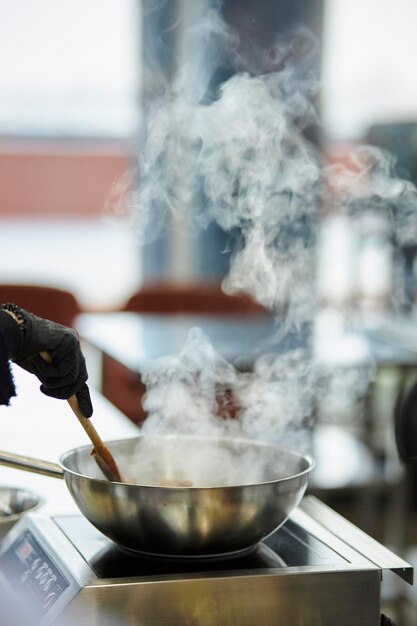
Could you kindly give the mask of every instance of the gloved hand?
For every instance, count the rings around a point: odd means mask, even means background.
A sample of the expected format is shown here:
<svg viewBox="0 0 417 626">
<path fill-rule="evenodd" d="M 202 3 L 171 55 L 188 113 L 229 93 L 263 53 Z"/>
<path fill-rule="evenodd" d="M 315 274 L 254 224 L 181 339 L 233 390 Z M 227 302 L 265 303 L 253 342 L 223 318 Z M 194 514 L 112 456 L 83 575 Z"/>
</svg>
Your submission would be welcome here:
<svg viewBox="0 0 417 626">
<path fill-rule="evenodd" d="M 0 323 L 5 335 L 10 357 L 12 361 L 27 371 L 35 375 L 42 383 L 40 387 L 41 392 L 48 396 L 60 399 L 66 399 L 76 394 L 81 411 L 85 417 L 91 417 L 93 410 L 89 390 L 86 384 L 88 376 L 84 357 L 80 347 L 78 336 L 75 330 L 32 314 L 17 306 L 8 303 L 0 306 Z M 47 362 L 40 356 L 41 352 L 48 352 L 51 362 Z M 14 320 L 5 310 L 12 312 Z"/>
</svg>

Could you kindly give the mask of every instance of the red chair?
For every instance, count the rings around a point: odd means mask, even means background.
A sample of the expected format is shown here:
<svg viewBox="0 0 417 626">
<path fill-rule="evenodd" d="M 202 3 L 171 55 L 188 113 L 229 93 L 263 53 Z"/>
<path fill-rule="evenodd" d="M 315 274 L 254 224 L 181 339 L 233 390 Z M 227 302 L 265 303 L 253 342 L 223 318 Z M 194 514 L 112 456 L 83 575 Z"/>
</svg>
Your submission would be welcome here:
<svg viewBox="0 0 417 626">
<path fill-rule="evenodd" d="M 241 316 L 266 314 L 266 310 L 247 295 L 243 294 L 228 295 L 223 292 L 219 283 L 178 283 L 156 282 L 157 283 L 146 284 L 129 298 L 121 310 L 127 311 L 154 314 L 191 314 L 214 315 L 232 315 Z"/>
<path fill-rule="evenodd" d="M 74 318 L 81 312 L 81 308 L 76 298 L 71 292 L 55 287 L 24 284 L 0 284 L 0 303 L 12 302 L 16 304 L 30 312 L 42 317 L 64 325 L 68 327 L 73 327 L 74 323 Z"/>
</svg>

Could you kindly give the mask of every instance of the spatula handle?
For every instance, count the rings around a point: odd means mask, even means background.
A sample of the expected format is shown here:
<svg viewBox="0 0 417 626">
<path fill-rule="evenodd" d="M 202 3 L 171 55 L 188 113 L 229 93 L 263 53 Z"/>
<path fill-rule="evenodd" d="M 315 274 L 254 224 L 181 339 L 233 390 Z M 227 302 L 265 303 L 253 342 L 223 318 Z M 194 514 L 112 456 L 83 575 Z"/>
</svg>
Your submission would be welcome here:
<svg viewBox="0 0 417 626">
<path fill-rule="evenodd" d="M 96 456 L 97 460 L 101 460 L 105 463 L 98 463 L 108 479 L 122 482 L 121 474 L 113 457 L 107 446 L 106 446 L 97 432 L 90 419 L 85 417 L 82 413 L 78 401 L 77 397 L 75 394 L 66 399 L 69 405 L 87 434 L 94 447 L 94 452 Z M 52 363 L 52 359 L 50 355 L 47 351 L 42 351 L 40 354 L 41 358 L 48 363 Z"/>
<path fill-rule="evenodd" d="M 81 412 L 76 394 L 66 400 L 93 444 L 97 462 L 109 480 L 113 480 L 118 482 L 122 482 L 121 474 L 113 457 L 110 451 L 101 438 L 94 427 L 90 419 L 85 417 Z M 104 464 L 98 461 L 104 461 Z"/>
<path fill-rule="evenodd" d="M 82 413 L 79 405 L 78 400 L 76 395 L 73 395 L 66 400 L 87 434 L 94 446 L 96 450 L 97 454 L 101 455 L 102 450 L 108 450 L 106 446 L 97 432 L 90 419 L 85 417 Z"/>
</svg>

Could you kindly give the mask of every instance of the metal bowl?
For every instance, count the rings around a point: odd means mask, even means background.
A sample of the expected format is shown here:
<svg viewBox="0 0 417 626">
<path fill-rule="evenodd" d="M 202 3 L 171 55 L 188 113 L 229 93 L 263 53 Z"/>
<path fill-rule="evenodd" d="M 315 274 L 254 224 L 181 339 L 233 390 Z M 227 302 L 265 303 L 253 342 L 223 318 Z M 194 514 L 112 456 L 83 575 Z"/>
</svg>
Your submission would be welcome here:
<svg viewBox="0 0 417 626">
<path fill-rule="evenodd" d="M 275 445 L 251 441 L 174 436 L 170 437 L 144 437 L 108 443 L 127 482 L 123 484 L 104 481 L 91 454 L 91 446 L 69 451 L 60 459 L 67 485 L 78 507 L 88 520 L 121 547 L 131 551 L 166 557 L 203 558 L 238 554 L 253 549 L 255 545 L 281 525 L 300 501 L 307 486 L 308 476 L 314 465 L 312 459 Z"/>
<path fill-rule="evenodd" d="M 40 496 L 28 490 L 20 488 L 4 486 L 0 486 L 0 538 L 2 538 L 15 523 L 26 513 L 34 510 L 40 506 L 43 500 Z"/>
</svg>

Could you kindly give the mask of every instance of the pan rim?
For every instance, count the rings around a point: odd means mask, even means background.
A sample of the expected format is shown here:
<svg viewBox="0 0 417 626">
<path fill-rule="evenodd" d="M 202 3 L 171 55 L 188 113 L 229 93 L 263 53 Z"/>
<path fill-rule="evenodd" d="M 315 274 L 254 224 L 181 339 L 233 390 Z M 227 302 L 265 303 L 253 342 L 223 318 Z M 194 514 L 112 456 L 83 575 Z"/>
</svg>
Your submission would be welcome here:
<svg viewBox="0 0 417 626">
<path fill-rule="evenodd" d="M 98 478 L 86 475 L 65 466 L 65 462 L 68 457 L 76 453 L 94 449 L 90 444 L 75 447 L 62 454 L 59 459 L 59 464 L 65 474 L 69 474 L 92 481 L 100 483 L 147 489 L 170 491 L 185 491 L 224 490 L 226 487 L 228 490 L 265 486 L 277 483 L 284 483 L 291 480 L 308 476 L 315 467 L 316 463 L 313 457 L 309 454 L 304 454 L 285 446 L 260 440 L 255 440 L 244 438 L 224 437 L 193 435 L 171 434 L 165 435 L 141 435 L 103 441 L 107 445 L 117 444 L 130 441 L 145 439 L 163 440 L 176 439 L 189 440 L 220 441 L 238 443 L 245 443 L 257 447 L 272 448 L 283 451 L 306 462 L 307 467 L 301 471 L 282 478 L 254 483 L 250 483 L 231 485 L 201 486 L 178 486 L 160 485 L 128 482 L 110 481 L 105 478 Z"/>
</svg>

